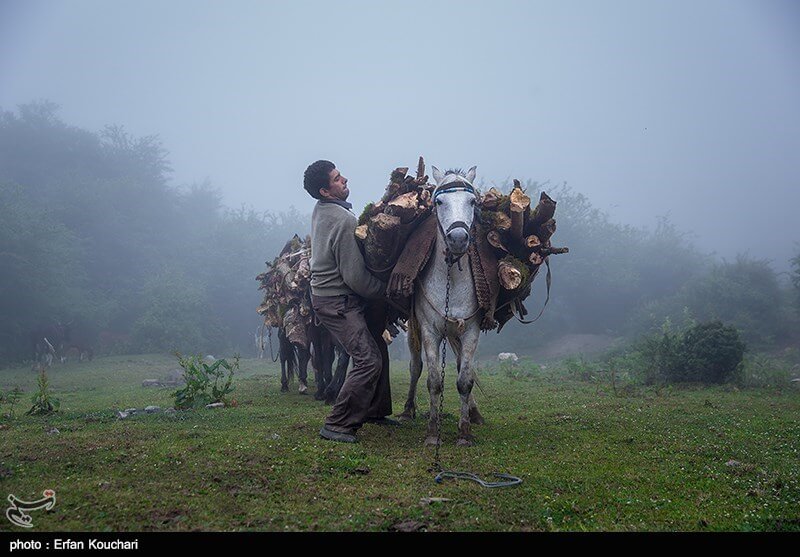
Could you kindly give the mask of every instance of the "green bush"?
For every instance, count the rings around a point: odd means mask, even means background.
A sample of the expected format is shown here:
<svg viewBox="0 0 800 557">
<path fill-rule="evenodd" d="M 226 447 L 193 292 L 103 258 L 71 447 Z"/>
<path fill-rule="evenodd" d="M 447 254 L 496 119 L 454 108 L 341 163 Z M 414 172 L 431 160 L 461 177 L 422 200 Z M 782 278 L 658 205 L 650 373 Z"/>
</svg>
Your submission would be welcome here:
<svg viewBox="0 0 800 557">
<path fill-rule="evenodd" d="M 674 330 L 668 318 L 658 333 L 642 337 L 634 346 L 633 350 L 620 357 L 615 358 L 613 362 L 617 369 L 630 370 L 632 364 L 640 366 L 639 376 L 645 384 L 690 382 L 709 383 L 723 383 L 733 379 L 742 362 L 746 345 L 741 341 L 738 330 L 719 321 L 713 321 L 692 325 L 682 330 Z"/>
<path fill-rule="evenodd" d="M 679 348 L 679 361 L 681 365 L 672 369 L 671 380 L 676 381 L 711 383 L 723 383 L 732 379 L 738 367 L 742 362 L 745 350 L 745 344 L 741 341 L 739 333 L 736 328 L 724 325 L 721 321 L 712 321 L 694 326 L 683 334 Z"/>
</svg>

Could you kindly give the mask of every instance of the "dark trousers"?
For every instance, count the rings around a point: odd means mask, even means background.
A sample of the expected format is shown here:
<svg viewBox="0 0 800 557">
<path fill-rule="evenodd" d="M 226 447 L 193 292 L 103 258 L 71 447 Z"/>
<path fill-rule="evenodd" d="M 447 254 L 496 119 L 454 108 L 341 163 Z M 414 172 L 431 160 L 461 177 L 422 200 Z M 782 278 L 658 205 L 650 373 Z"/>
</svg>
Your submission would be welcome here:
<svg viewBox="0 0 800 557">
<path fill-rule="evenodd" d="M 312 305 L 317 318 L 344 348 L 353 361 L 353 367 L 348 373 L 335 404 L 325 422 L 326 427 L 334 431 L 349 433 L 355 432 L 368 418 L 379 418 L 392 414 L 389 369 L 388 349 L 382 336 L 386 319 L 385 304 L 381 301 L 367 303 L 358 295 L 348 295 L 324 297 L 312 295 Z"/>
</svg>

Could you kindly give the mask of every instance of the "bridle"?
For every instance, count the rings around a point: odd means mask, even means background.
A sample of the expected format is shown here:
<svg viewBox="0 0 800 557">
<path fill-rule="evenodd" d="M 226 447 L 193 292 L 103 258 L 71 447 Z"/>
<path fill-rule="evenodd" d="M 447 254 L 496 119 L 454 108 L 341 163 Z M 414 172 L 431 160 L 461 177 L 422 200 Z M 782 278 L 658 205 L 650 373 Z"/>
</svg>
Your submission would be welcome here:
<svg viewBox="0 0 800 557">
<path fill-rule="evenodd" d="M 462 191 L 468 192 L 477 198 L 474 186 L 461 176 L 449 183 L 449 185 L 439 187 L 433 192 L 432 200 L 435 208 L 437 198 L 441 195 Z M 470 229 L 464 221 L 454 221 L 445 231 L 437 216 L 437 221 L 439 228 L 447 243 L 447 235 L 452 231 L 458 228 L 462 228 L 467 233 L 471 240 L 469 241 L 474 242 L 474 235 L 470 233 Z M 459 272 L 461 269 L 461 265 L 460 261 L 466 251 L 456 257 L 450 252 L 449 245 L 446 249 L 446 260 L 449 265 L 458 264 Z"/>
</svg>

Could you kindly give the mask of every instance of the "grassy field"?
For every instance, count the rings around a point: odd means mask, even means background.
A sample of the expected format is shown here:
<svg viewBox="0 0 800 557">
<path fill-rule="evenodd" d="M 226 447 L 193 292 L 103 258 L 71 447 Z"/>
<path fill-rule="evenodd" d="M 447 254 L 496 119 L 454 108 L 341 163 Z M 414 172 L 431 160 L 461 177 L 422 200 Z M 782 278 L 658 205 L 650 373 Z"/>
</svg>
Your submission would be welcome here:
<svg viewBox="0 0 800 557">
<path fill-rule="evenodd" d="M 472 448 L 455 447 L 457 399 L 452 368 L 448 375 L 442 455 L 445 467 L 487 475 L 495 471 L 516 474 L 525 482 L 516 488 L 489 490 L 467 480 L 434 484 L 430 466 L 433 451 L 423 447 L 425 419 L 394 429 L 364 426 L 357 445 L 330 443 L 317 436 L 328 407 L 295 391 L 281 395 L 275 364 L 246 359 L 235 382 L 238 407 L 136 416 L 118 421 L 115 410 L 150 405 L 171 406 L 171 389 L 142 388 L 142 379 L 163 377 L 177 365 L 174 357 L 146 355 L 103 358 L 51 368 L 49 374 L 55 395 L 61 400 L 61 411 L 49 417 L 25 417 L 36 375 L 27 368 L 0 370 L 0 384 L 4 389 L 18 385 L 27 390 L 12 419 L 0 419 L 0 496 L 34 500 L 47 488 L 55 489 L 58 503 L 52 512 L 31 511 L 35 531 L 72 530 L 107 531 L 154 530 L 386 530 L 410 520 L 427 530 L 800 530 L 800 394 L 795 390 L 741 390 L 722 388 L 628 389 L 615 396 L 610 386 L 536 376 L 518 379 L 485 365 L 476 399 L 488 424 L 473 428 L 479 442 Z M 402 409 L 408 382 L 404 363 L 393 362 L 392 384 L 396 413 Z M 423 381 L 419 406 L 425 411 L 428 397 Z M 0 530 L 21 530 L 2 518 Z M 426 503 L 426 497 L 442 497 L 449 501 Z"/>
</svg>

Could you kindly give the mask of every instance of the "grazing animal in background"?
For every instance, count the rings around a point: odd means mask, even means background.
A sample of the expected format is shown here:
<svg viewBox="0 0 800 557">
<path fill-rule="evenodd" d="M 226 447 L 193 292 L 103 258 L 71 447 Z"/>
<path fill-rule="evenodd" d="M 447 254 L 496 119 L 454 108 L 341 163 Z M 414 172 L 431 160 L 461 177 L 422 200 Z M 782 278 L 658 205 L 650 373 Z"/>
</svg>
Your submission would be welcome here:
<svg viewBox="0 0 800 557">
<path fill-rule="evenodd" d="M 71 340 L 71 328 L 72 322 L 62 324 L 60 321 L 38 327 L 30 332 L 31 352 L 34 362 L 41 362 L 49 366 L 57 359 L 62 363 L 65 361 L 64 350 L 65 344 Z"/>
<path fill-rule="evenodd" d="M 461 400 L 457 445 L 462 446 L 472 445 L 474 440 L 470 425 L 484 423 L 471 391 L 476 379 L 476 365 L 474 359 L 478 345 L 484 311 L 479 303 L 471 267 L 467 254 L 471 244 L 475 239 L 473 225 L 478 209 L 478 200 L 472 185 L 477 167 L 472 167 L 468 172 L 450 171 L 443 173 L 433 166 L 433 174 L 437 185 L 433 194 L 437 233 L 430 258 L 415 280 L 409 326 L 409 339 L 411 384 L 407 401 L 400 419 L 413 419 L 416 413 L 415 395 L 417 383 L 421 374 L 423 355 L 428 369 L 427 384 L 430 396 L 430 410 L 425 445 L 436 445 L 440 394 L 443 388 L 440 343 L 446 338 L 456 356 L 457 379 L 456 384 Z M 449 306 L 445 317 L 446 296 L 449 291 Z"/>
<path fill-rule="evenodd" d="M 503 352 L 498 354 L 498 361 L 500 362 L 511 361 L 512 363 L 516 363 L 519 359 L 517 355 L 514 353 Z"/>
<path fill-rule="evenodd" d="M 93 358 L 94 352 L 92 348 L 88 346 L 71 343 L 65 349 L 63 353 L 63 361 L 67 361 L 71 359 L 75 359 L 80 362 L 87 361 L 91 361 Z"/>
</svg>

